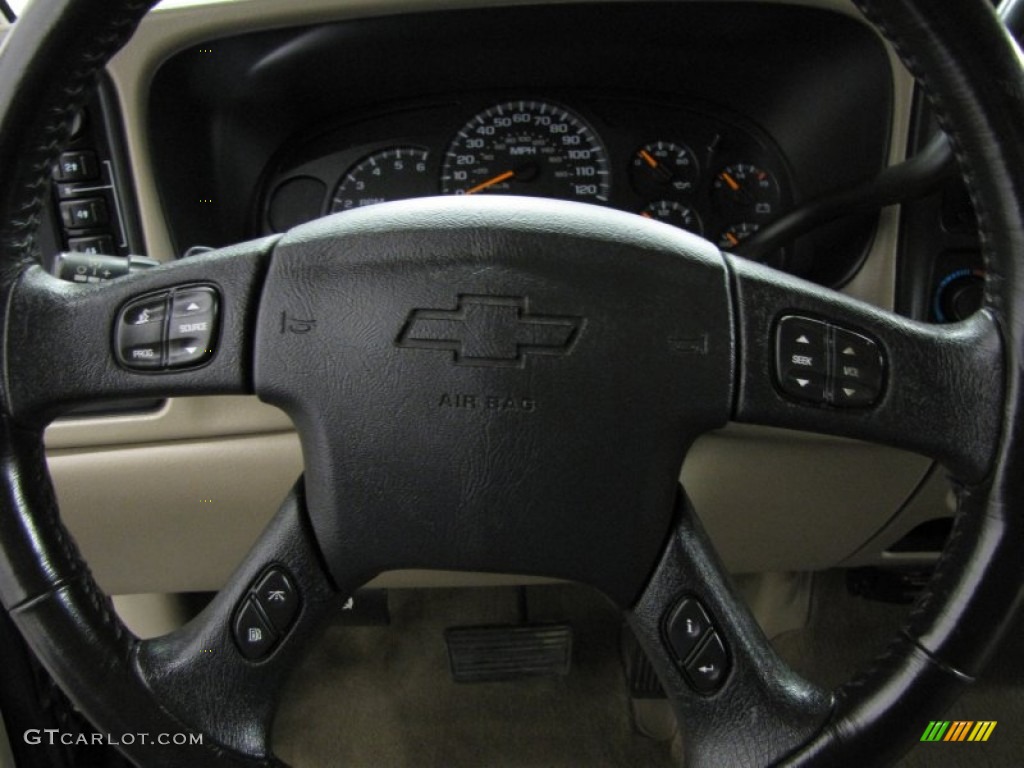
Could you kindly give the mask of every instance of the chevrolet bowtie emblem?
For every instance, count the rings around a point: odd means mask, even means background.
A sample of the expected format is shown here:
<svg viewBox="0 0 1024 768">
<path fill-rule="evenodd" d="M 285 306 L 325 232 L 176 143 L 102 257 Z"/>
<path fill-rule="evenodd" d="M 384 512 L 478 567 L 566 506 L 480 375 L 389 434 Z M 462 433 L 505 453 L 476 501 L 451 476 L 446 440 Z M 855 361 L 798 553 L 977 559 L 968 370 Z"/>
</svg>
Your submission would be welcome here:
<svg viewBox="0 0 1024 768">
<path fill-rule="evenodd" d="M 454 310 L 416 309 L 411 311 L 395 342 L 398 347 L 450 351 L 455 363 L 460 365 L 512 367 L 523 366 L 527 355 L 566 355 L 583 329 L 584 318 L 570 316 L 536 315 L 528 312 L 527 299 L 520 297 L 478 296 L 464 295 L 459 297 Z"/>
</svg>

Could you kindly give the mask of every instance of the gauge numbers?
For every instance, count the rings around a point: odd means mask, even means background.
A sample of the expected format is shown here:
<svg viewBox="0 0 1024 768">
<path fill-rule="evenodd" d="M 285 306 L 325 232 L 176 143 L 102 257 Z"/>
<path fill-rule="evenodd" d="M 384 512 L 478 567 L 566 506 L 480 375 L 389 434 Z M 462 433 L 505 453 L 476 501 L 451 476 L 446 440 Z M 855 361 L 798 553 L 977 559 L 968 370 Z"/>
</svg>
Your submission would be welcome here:
<svg viewBox="0 0 1024 768">
<path fill-rule="evenodd" d="M 443 162 L 441 185 L 443 194 L 470 195 L 484 193 L 510 194 L 567 199 L 588 202 L 608 202 L 610 190 L 610 173 L 606 152 L 597 136 L 582 118 L 561 107 L 542 101 L 522 100 L 496 105 L 476 115 L 459 131 L 449 147 Z"/>
<path fill-rule="evenodd" d="M 432 187 L 429 173 L 427 149 L 415 147 L 394 147 L 375 152 L 363 158 L 346 171 L 339 184 L 331 205 L 331 213 L 338 212 L 389 201 L 429 195 Z"/>
<path fill-rule="evenodd" d="M 650 203 L 641 213 L 642 216 L 676 226 L 699 235 L 703 235 L 703 226 L 700 218 L 696 211 L 691 207 L 678 202 L 667 200 L 661 200 Z"/>
<path fill-rule="evenodd" d="M 761 221 L 771 219 L 777 212 L 780 200 L 780 191 L 778 183 L 772 174 L 764 169 L 749 163 L 734 163 L 721 169 L 712 182 L 714 198 L 720 210 L 725 214 L 736 218 L 753 219 Z"/>
<path fill-rule="evenodd" d="M 722 231 L 718 240 L 718 246 L 725 250 L 731 250 L 738 246 L 741 242 L 755 233 L 760 229 L 760 224 L 749 222 L 741 222 L 727 227 Z"/>
<path fill-rule="evenodd" d="M 630 173 L 634 185 L 641 194 L 671 192 L 679 194 L 689 194 L 695 191 L 698 175 L 698 164 L 692 151 L 684 145 L 675 142 L 659 141 L 642 146 L 634 155 L 630 167 Z"/>
</svg>

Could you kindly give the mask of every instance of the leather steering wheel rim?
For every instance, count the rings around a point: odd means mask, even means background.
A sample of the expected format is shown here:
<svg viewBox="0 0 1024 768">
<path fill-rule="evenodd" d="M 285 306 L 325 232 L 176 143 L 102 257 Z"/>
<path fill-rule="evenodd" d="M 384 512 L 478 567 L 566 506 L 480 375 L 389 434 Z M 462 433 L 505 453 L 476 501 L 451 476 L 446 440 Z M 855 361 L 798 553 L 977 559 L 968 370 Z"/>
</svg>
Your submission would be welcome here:
<svg viewBox="0 0 1024 768">
<path fill-rule="evenodd" d="M 1012 256 L 1024 251 L 1024 82 L 1016 52 L 991 8 L 979 0 L 862 0 L 857 4 L 889 40 L 924 88 L 953 144 L 976 205 L 988 276 L 984 310 L 968 322 L 941 331 L 905 321 L 737 259 L 719 259 L 699 243 L 649 230 L 625 243 L 615 241 L 626 220 L 554 206 L 564 236 L 595 243 L 584 230 L 610 228 L 607 243 L 681 254 L 695 273 L 729 279 L 734 337 L 744 356 L 726 416 L 736 420 L 829 431 L 918 449 L 946 462 L 964 482 L 956 525 L 934 578 L 889 650 L 865 673 L 828 696 L 802 683 L 771 657 L 733 596 L 683 495 L 650 582 L 618 595 L 687 728 L 689 764 L 862 766 L 896 759 L 919 733 L 918 721 L 934 717 L 978 674 L 1019 605 L 1024 575 L 1024 519 L 1014 511 L 1024 498 L 1024 460 L 1019 431 L 1024 344 L 1024 271 Z M 99 290 L 58 285 L 35 267 L 33 238 L 51 164 L 67 136 L 70 116 L 97 71 L 125 43 L 151 3 L 126 0 L 55 0 L 30 6 L 0 50 L 0 163 L 6 183 L 0 193 L 0 296 L 5 306 L 2 395 L 3 512 L 0 521 L 0 598 L 34 652 L 81 710 L 104 732 L 202 732 L 205 743 L 128 745 L 124 751 L 143 765 L 276 765 L 265 730 L 273 709 L 258 702 L 265 687 L 277 685 L 301 645 L 281 649 L 274 660 L 258 667 L 209 668 L 218 679 L 200 681 L 193 667 L 199 649 L 223 635 L 233 607 L 269 563 L 285 563 L 302 592 L 303 608 L 295 632 L 307 633 L 369 569 L 339 575 L 334 563 L 323 563 L 323 532 L 312 533 L 301 483 L 204 621 L 160 641 L 142 643 L 127 632 L 96 585 L 60 520 L 42 448 L 42 430 L 61 404 L 95 394 L 253 392 L 273 398 L 273 388 L 237 362 L 254 356 L 249 313 L 268 298 L 263 281 L 282 265 L 281 250 L 301 251 L 305 239 L 333 238 L 335 224 L 290 239 L 258 241 L 129 279 Z M 134 380 L 114 364 L 89 366 L 87 354 L 110 355 L 109 338 L 80 340 L 85 350 L 67 375 L 37 339 L 56 340 L 76 325 L 111 324 L 111 307 L 150 289 L 211 280 L 221 287 L 232 314 L 224 316 L 219 356 L 199 375 Z M 870 332 L 883 341 L 891 366 L 889 389 L 873 420 L 784 404 L 755 371 L 768 365 L 761 347 L 786 305 Z M 735 670 L 721 695 L 693 696 L 664 643 L 663 617 L 680 593 L 696 592 L 730 642 Z M 342 234 L 351 240 L 423 234 L 429 222 L 451 216 L 452 203 L 429 203 L 347 219 Z M 529 206 L 485 203 L 471 210 L 479 231 L 507 231 L 510 242 L 527 243 L 542 213 Z M 228 683 L 241 686 L 239 713 L 219 708 L 217 691 Z M 917 412 L 927 384 L 934 387 L 938 427 Z M 765 724 L 750 718 L 748 708 L 761 706 Z"/>
</svg>

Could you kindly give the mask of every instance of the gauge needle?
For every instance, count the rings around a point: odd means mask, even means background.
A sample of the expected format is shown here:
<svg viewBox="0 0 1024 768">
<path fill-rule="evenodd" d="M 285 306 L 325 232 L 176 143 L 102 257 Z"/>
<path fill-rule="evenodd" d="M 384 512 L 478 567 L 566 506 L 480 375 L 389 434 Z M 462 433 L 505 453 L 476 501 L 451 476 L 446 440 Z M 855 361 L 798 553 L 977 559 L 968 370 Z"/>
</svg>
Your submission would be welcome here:
<svg viewBox="0 0 1024 768">
<path fill-rule="evenodd" d="M 726 232 L 725 237 L 730 243 L 733 248 L 740 242 L 740 239 L 730 232 Z"/>
<path fill-rule="evenodd" d="M 722 172 L 721 177 L 734 192 L 739 191 L 741 186 L 728 172 Z"/>
<path fill-rule="evenodd" d="M 673 176 L 672 172 L 658 162 L 656 158 L 645 149 L 639 149 L 638 154 L 642 159 L 650 168 L 656 179 L 662 182 L 668 182 L 672 180 Z"/>
<path fill-rule="evenodd" d="M 515 171 L 509 170 L 466 190 L 465 195 L 471 195 L 480 192 L 515 176 Z"/>
<path fill-rule="evenodd" d="M 659 165 L 655 158 L 651 154 L 642 148 L 639 152 L 639 154 L 642 158 L 652 169 L 656 169 Z"/>
</svg>

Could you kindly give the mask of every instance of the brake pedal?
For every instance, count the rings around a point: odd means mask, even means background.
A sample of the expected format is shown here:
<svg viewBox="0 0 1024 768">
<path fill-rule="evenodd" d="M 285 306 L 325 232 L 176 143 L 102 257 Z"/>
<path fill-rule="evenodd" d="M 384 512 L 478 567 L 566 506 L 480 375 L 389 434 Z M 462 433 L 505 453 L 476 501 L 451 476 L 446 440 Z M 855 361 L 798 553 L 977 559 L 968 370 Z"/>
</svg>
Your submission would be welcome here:
<svg viewBox="0 0 1024 768">
<path fill-rule="evenodd" d="M 535 625 L 514 625 L 454 627 L 445 630 L 451 674 L 457 683 L 470 683 L 508 681 L 527 678 L 568 675 L 571 667 L 573 629 L 567 624 L 539 624 Z"/>
</svg>

